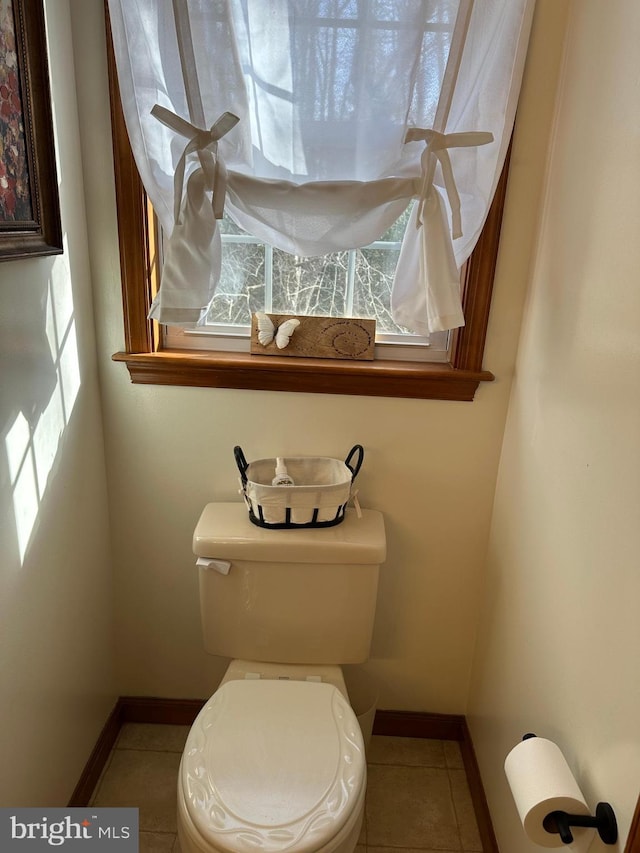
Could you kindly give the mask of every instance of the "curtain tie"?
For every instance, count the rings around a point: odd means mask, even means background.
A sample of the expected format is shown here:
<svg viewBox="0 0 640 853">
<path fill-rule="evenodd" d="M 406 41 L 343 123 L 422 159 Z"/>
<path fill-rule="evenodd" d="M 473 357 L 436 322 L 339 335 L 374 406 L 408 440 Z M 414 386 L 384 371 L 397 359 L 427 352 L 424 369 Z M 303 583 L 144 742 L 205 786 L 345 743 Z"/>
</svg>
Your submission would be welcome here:
<svg viewBox="0 0 640 853">
<path fill-rule="evenodd" d="M 176 224 L 179 219 L 187 156 L 194 152 L 198 152 L 206 179 L 206 186 L 213 192 L 212 205 L 215 219 L 222 219 L 227 185 L 227 168 L 218 153 L 218 141 L 238 123 L 239 118 L 230 112 L 224 112 L 208 130 L 199 128 L 164 107 L 157 104 L 151 109 L 151 114 L 166 126 L 188 139 L 175 170 L 174 183 L 174 217 Z"/>
<path fill-rule="evenodd" d="M 440 161 L 446 191 L 452 215 L 452 239 L 462 236 L 461 211 L 461 203 L 454 176 L 448 149 L 456 147 L 473 147 L 490 143 L 494 138 L 491 132 L 465 132 L 445 134 L 431 129 L 410 128 L 405 137 L 405 142 L 425 141 L 426 146 L 421 158 L 422 182 L 419 197 L 418 226 L 422 225 L 425 205 L 433 184 L 436 160 Z"/>
</svg>

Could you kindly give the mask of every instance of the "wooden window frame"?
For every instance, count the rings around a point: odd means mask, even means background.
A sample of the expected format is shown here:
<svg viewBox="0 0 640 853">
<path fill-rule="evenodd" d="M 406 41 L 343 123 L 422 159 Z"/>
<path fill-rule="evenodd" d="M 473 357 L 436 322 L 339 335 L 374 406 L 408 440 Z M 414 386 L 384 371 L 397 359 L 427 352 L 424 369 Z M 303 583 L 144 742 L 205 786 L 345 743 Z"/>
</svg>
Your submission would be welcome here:
<svg viewBox="0 0 640 853">
<path fill-rule="evenodd" d="M 467 401 L 472 401 L 480 382 L 492 381 L 495 377 L 482 366 L 508 174 L 508 158 L 502 173 L 489 214 L 476 248 L 465 266 L 463 282 L 463 308 L 466 326 L 454 331 L 450 360 L 444 364 L 406 361 L 380 361 L 366 362 L 253 355 L 249 353 L 174 350 L 162 347 L 158 324 L 146 318 L 158 283 L 158 275 L 148 201 L 133 158 L 121 106 L 109 24 L 107 15 L 107 49 L 124 321 L 125 350 L 114 354 L 112 360 L 126 363 L 133 383 L 285 391 Z"/>
</svg>

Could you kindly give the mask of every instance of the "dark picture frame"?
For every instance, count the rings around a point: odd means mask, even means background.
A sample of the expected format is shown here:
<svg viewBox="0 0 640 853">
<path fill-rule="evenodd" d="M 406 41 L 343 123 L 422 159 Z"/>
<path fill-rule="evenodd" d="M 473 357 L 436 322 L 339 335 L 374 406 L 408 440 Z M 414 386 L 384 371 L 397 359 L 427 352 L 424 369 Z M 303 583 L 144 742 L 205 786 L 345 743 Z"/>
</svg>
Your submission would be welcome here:
<svg viewBox="0 0 640 853">
<path fill-rule="evenodd" d="M 0 261 L 63 253 L 50 93 L 45 23 L 43 0 L 0 0 Z"/>
</svg>

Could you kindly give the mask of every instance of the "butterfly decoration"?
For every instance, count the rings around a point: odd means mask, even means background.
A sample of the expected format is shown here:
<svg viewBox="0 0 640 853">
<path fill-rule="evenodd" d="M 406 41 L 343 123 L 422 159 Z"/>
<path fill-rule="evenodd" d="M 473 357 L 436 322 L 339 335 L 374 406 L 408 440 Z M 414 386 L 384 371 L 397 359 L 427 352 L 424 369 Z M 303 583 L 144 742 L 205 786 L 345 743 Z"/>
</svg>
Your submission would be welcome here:
<svg viewBox="0 0 640 853">
<path fill-rule="evenodd" d="M 286 348 L 295 330 L 300 324 L 300 320 L 294 318 L 284 321 L 277 328 L 269 316 L 261 312 L 255 314 L 258 326 L 258 340 L 261 345 L 266 347 L 275 339 L 276 346 L 280 349 Z"/>
</svg>

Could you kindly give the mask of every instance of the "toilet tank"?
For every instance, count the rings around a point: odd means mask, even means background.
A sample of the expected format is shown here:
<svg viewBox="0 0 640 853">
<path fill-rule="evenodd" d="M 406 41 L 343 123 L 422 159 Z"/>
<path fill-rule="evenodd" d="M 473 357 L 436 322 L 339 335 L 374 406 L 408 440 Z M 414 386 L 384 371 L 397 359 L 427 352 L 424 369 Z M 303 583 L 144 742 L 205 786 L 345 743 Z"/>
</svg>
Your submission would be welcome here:
<svg viewBox="0 0 640 853">
<path fill-rule="evenodd" d="M 359 663 L 368 659 L 375 613 L 379 565 L 387 556 L 383 517 L 378 511 L 364 510 L 360 519 L 354 509 L 348 509 L 344 521 L 335 527 L 274 530 L 263 529 L 251 524 L 244 503 L 210 503 L 205 508 L 194 531 L 193 550 L 198 558 L 201 617 L 205 648 L 210 654 L 260 661 L 287 663 L 328 664 Z"/>
</svg>

